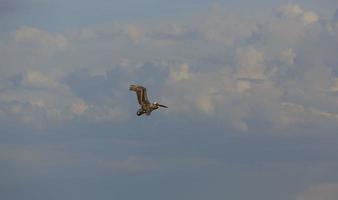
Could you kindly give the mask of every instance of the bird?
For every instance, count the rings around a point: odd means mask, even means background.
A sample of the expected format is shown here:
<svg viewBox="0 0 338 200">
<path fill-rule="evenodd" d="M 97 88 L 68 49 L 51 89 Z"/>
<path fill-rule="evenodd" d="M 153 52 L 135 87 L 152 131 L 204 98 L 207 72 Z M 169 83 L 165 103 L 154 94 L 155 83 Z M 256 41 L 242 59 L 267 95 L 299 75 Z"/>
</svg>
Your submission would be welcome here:
<svg viewBox="0 0 338 200">
<path fill-rule="evenodd" d="M 138 85 L 130 85 L 129 90 L 134 91 L 136 92 L 137 96 L 138 103 L 140 104 L 140 108 L 135 115 L 140 116 L 145 113 L 148 117 L 150 115 L 152 111 L 158 109 L 159 107 L 168 108 L 167 106 L 160 104 L 156 102 L 151 103 L 148 99 L 147 95 L 147 91 L 145 87 Z"/>
</svg>

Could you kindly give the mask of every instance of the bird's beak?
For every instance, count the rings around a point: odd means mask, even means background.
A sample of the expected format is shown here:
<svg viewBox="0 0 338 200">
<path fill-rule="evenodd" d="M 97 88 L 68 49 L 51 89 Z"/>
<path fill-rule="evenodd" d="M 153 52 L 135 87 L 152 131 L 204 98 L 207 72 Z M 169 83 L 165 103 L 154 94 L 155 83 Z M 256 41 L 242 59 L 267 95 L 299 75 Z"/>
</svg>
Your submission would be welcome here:
<svg viewBox="0 0 338 200">
<path fill-rule="evenodd" d="M 168 108 L 168 107 L 164 105 L 159 104 L 157 105 L 164 108 Z"/>
</svg>

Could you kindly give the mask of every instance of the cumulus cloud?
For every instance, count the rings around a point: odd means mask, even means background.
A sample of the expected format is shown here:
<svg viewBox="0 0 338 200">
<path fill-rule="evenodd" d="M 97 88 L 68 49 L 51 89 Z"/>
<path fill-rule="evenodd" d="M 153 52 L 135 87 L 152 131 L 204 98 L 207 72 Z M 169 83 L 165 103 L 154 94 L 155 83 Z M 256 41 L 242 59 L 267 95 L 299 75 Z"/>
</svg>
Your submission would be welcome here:
<svg viewBox="0 0 338 200">
<path fill-rule="evenodd" d="M 237 74 L 238 78 L 256 79 L 260 79 L 261 80 L 265 79 L 265 74 L 264 76 L 265 71 L 264 56 L 261 52 L 257 51 L 254 47 L 246 47 L 248 48 L 241 49 L 237 49 L 236 54 L 236 62 Z"/>
<path fill-rule="evenodd" d="M 138 43 L 142 38 L 144 34 L 142 28 L 135 25 L 128 25 L 126 29 L 126 32 L 129 38 L 134 42 Z"/>
<path fill-rule="evenodd" d="M 227 65 L 219 69 L 214 73 L 194 74 L 190 80 L 192 86 L 185 93 L 191 94 L 194 87 L 199 95 L 191 95 L 190 99 L 185 96 L 186 100 L 195 101 L 198 108 L 207 115 L 219 116 L 220 112 L 231 113 L 222 115 L 235 129 L 248 131 L 255 127 L 249 125 L 258 118 L 263 119 L 275 129 L 284 128 L 289 129 L 291 124 L 315 123 L 319 126 L 325 122 L 330 122 L 330 128 L 336 121 L 336 111 L 328 113 L 328 105 L 333 106 L 337 100 L 336 96 L 332 96 L 322 91 L 334 90 L 334 83 L 328 84 L 334 78 L 332 73 L 328 71 L 318 73 L 319 68 L 326 69 L 328 67 L 314 66 L 306 69 L 305 58 L 298 59 L 297 51 L 301 51 L 303 44 L 303 39 L 314 38 L 320 40 L 321 36 L 317 34 L 317 29 L 308 28 L 307 25 L 317 22 L 319 17 L 311 11 L 306 11 L 297 5 L 289 4 L 279 9 L 277 17 L 260 26 L 258 30 L 252 29 L 252 35 L 262 35 L 256 40 L 250 40 L 250 36 L 241 38 L 245 40 L 249 38 L 250 45 L 236 48 L 232 66 Z M 316 93 L 319 99 L 328 97 L 327 106 L 323 106 L 308 95 Z M 297 105 L 298 109 L 288 109 L 290 105 Z M 186 88 L 183 86 L 174 85 L 178 88 Z M 231 101 L 237 99 L 236 105 Z M 302 75 L 302 70 L 308 71 Z M 292 77 L 292 73 L 298 74 Z M 307 82 L 311 80 L 311 85 Z M 211 29 L 216 31 L 219 29 Z"/>
<path fill-rule="evenodd" d="M 116 179 L 135 178 L 133 173 L 137 173 L 138 181 L 142 182 L 149 177 L 149 173 L 162 180 L 163 174 L 196 175 L 202 179 L 212 177 L 212 187 L 221 183 L 213 179 L 228 170 L 230 181 L 222 183 L 231 184 L 231 179 L 241 177 L 244 173 L 261 181 L 255 193 L 275 197 L 276 193 L 267 194 L 262 184 L 271 187 L 273 172 L 278 172 L 280 177 L 280 199 L 310 200 L 314 199 L 337 200 L 337 164 L 336 159 L 338 120 L 338 69 L 337 65 L 338 29 L 337 20 L 326 19 L 301 5 L 290 4 L 276 10 L 270 15 L 257 18 L 240 13 L 236 13 L 217 6 L 198 16 L 183 20 L 160 21 L 149 23 L 138 23 L 114 22 L 107 24 L 77 28 L 58 32 L 51 32 L 39 27 L 21 27 L 4 37 L 0 36 L 0 113 L 1 137 L 0 154 L 5 172 L 12 182 L 5 183 L 5 187 L 15 187 L 14 181 L 31 181 L 31 177 L 40 185 L 50 181 L 63 185 L 77 177 L 88 180 L 83 186 L 91 188 L 92 184 L 113 175 Z M 127 89 L 133 83 L 147 86 L 150 100 L 159 102 L 170 107 L 155 112 L 149 117 L 137 117 L 135 113 L 139 107 L 134 93 Z M 246 189 L 253 191 L 249 179 Z M 123 181 L 121 189 L 128 185 L 129 181 Z M 95 188 L 88 193 L 96 191 L 102 192 L 102 188 Z M 250 194 L 237 198 L 246 200 Z M 177 175 L 169 184 L 176 183 Z M 93 180 L 92 174 L 101 174 Z M 41 171 L 49 176 L 39 176 Z M 37 133 L 45 133 L 50 135 L 34 135 Z M 114 184 L 120 181 L 112 178 Z M 261 180 L 263 171 L 266 176 Z M 27 175 L 27 169 L 33 174 Z M 79 191 L 84 189 L 80 184 Z"/>
<path fill-rule="evenodd" d="M 282 62 L 288 65 L 293 65 L 296 57 L 296 54 L 292 48 L 287 48 L 289 49 L 286 49 L 280 52 L 279 59 Z"/>
<path fill-rule="evenodd" d="M 66 48 L 68 45 L 67 39 L 64 36 L 60 35 L 54 35 L 36 28 L 30 27 L 22 27 L 15 32 L 14 37 L 14 41 L 18 43 L 25 43 L 29 45 L 33 45 L 31 47 L 33 48 L 37 46 L 43 48 L 43 50 L 48 50 L 46 49 L 53 50 L 57 50 Z"/>
<path fill-rule="evenodd" d="M 215 108 L 214 107 L 212 104 L 212 99 L 210 95 L 207 94 L 203 97 L 201 97 L 196 100 L 196 103 L 199 108 L 204 112 L 207 114 L 213 114 Z"/>
<path fill-rule="evenodd" d="M 57 82 L 48 77 L 42 73 L 38 71 L 34 70 L 28 70 L 27 73 L 25 73 L 22 80 L 22 84 L 25 86 L 38 87 L 56 87 L 58 86 Z"/>
<path fill-rule="evenodd" d="M 189 71 L 189 65 L 187 64 L 181 64 L 178 69 L 171 68 L 170 73 L 170 80 L 176 81 L 185 80 L 189 80 L 191 77 L 191 75 Z"/>
<path fill-rule="evenodd" d="M 71 94 L 71 93 L 66 85 L 61 84 L 38 71 L 28 71 L 22 75 L 11 83 L 7 83 L 4 87 L 0 95 L 1 109 L 3 116 L 1 117 L 10 117 L 20 123 L 31 125 L 31 126 L 40 128 L 48 126 L 48 124 L 52 124 L 66 121 L 72 118 L 72 114 L 68 111 L 69 104 L 77 100 L 78 98 Z"/>
<path fill-rule="evenodd" d="M 335 78 L 332 83 L 329 89 L 329 91 L 334 92 L 338 92 L 338 78 Z"/>
<path fill-rule="evenodd" d="M 282 16 L 287 16 L 285 17 L 290 16 L 297 17 L 303 14 L 303 10 L 301 9 L 299 5 L 293 4 L 288 4 L 286 5 L 281 7 L 279 11 L 281 11 L 278 13 Z"/>
<path fill-rule="evenodd" d="M 84 113 L 88 108 L 88 105 L 82 100 L 80 100 L 72 104 L 71 109 L 72 113 L 77 114 L 75 115 L 80 115 Z"/>
<path fill-rule="evenodd" d="M 153 86 L 150 93 L 170 106 L 167 117 L 190 116 L 196 120 L 204 120 L 203 116 L 220 119 L 227 125 L 239 131 L 249 131 L 255 128 L 254 123 L 264 123 L 272 130 L 308 123 L 313 123 L 314 119 L 322 118 L 318 124 L 336 119 L 337 85 L 335 65 L 338 61 L 333 53 L 337 42 L 332 36 L 336 33 L 334 21 L 320 19 L 319 15 L 296 4 L 288 4 L 278 8 L 270 18 L 264 20 L 250 19 L 227 12 L 221 6 L 215 6 L 202 18 L 168 25 L 160 24 L 136 24 L 115 22 L 107 26 L 90 27 L 59 33 L 52 33 L 33 27 L 22 27 L 10 35 L 0 49 L 2 61 L 0 87 L 3 91 L 0 98 L 3 112 L 11 112 L 18 116 L 23 112 L 34 114 L 48 111 L 48 115 L 69 120 L 76 118 L 99 121 L 122 121 L 128 119 L 130 112 L 127 98 L 131 98 L 126 88 L 131 82 Z"/>
<path fill-rule="evenodd" d="M 214 5 L 210 10 L 210 14 L 205 17 L 197 28 L 200 36 L 209 41 L 213 41 L 221 43 L 227 45 L 232 45 L 244 38 L 248 37 L 257 29 L 257 25 L 249 19 L 244 18 L 239 15 L 236 15 L 223 9 L 220 5 Z"/>
<path fill-rule="evenodd" d="M 304 11 L 299 5 L 295 4 L 287 4 L 287 5 L 280 7 L 279 10 L 278 15 L 281 17 L 291 18 L 298 19 L 302 20 L 305 24 L 311 24 L 317 22 L 319 18 L 319 16 L 315 13 L 311 11 Z"/>
<path fill-rule="evenodd" d="M 329 123 L 333 124 L 337 123 L 338 119 L 338 114 L 336 113 L 331 112 L 312 107 L 306 107 L 303 105 L 291 103 L 283 103 L 282 106 L 282 114 L 281 121 L 283 124 L 284 122 L 286 127 L 294 126 L 295 125 L 311 123 L 311 124 L 316 126 L 320 126 L 324 124 L 328 125 Z"/>
</svg>

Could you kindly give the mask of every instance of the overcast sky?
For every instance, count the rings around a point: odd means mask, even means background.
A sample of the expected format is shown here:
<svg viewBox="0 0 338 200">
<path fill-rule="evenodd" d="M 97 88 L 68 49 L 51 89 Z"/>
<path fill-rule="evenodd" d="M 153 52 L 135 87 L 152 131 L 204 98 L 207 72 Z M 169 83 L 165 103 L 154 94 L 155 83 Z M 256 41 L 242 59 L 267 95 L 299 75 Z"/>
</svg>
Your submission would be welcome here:
<svg viewBox="0 0 338 200">
<path fill-rule="evenodd" d="M 338 11 L 338 0 L 255 0 L 249 1 L 221 0 L 216 1 L 168 0 L 109 0 L 0 0 L 0 200 L 83 200 L 102 199 L 125 200 L 206 200 L 247 200 L 338 200 Z M 128 90 L 130 84 L 140 84 L 147 87 L 150 100 L 160 102 L 170 108 L 154 111 L 150 117 L 136 117 L 138 106 L 135 94 Z"/>
</svg>

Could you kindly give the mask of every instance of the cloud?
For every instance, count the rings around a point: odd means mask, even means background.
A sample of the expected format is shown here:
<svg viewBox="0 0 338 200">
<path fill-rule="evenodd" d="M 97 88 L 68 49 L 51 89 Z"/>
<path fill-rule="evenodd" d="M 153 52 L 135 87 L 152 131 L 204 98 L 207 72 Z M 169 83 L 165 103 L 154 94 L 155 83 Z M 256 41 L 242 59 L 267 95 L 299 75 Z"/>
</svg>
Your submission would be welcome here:
<svg viewBox="0 0 338 200">
<path fill-rule="evenodd" d="M 11 118 L 19 124 L 24 124 L 39 128 L 48 127 L 48 125 L 66 121 L 72 118 L 72 116 L 68 108 L 71 103 L 78 99 L 70 93 L 66 86 L 55 82 L 42 75 L 40 72 L 28 72 L 17 86 L 8 86 L 3 89 L 0 96 L 1 112 L 3 118 Z"/>
<path fill-rule="evenodd" d="M 85 101 L 73 94 L 67 85 L 37 70 L 30 69 L 18 76 L 8 78 L 4 83 L 0 97 L 0 113 L 2 118 L 7 118 L 13 120 L 18 124 L 27 125 L 40 129 L 44 129 L 51 125 L 61 123 L 65 123 L 83 114 L 89 107 Z"/>
<path fill-rule="evenodd" d="M 25 43 L 28 45 L 32 45 L 31 47 L 33 48 L 38 47 L 42 48 L 46 51 L 48 49 L 52 51 L 57 50 L 61 50 L 67 48 L 68 44 L 67 40 L 64 36 L 56 34 L 56 35 L 51 34 L 47 32 L 41 30 L 37 28 L 29 27 L 22 27 L 15 32 L 14 37 L 14 41 L 17 43 Z"/>
<path fill-rule="evenodd" d="M 237 74 L 238 78 L 257 79 L 262 80 L 266 79 L 265 78 L 264 72 L 265 74 L 264 56 L 261 52 L 257 51 L 254 47 L 248 47 L 244 49 L 240 49 L 242 48 L 236 50 L 236 62 Z"/>
<path fill-rule="evenodd" d="M 335 78 L 333 81 L 332 85 L 330 86 L 329 91 L 334 92 L 338 92 L 338 78 Z"/>
<path fill-rule="evenodd" d="M 181 64 L 178 69 L 171 68 L 170 71 L 169 79 L 173 81 L 189 80 L 191 77 L 191 75 L 189 71 L 189 65 L 187 64 Z"/>
<path fill-rule="evenodd" d="M 88 105 L 82 100 L 80 100 L 72 104 L 71 109 L 72 113 L 77 114 L 75 115 L 80 115 L 84 113 L 88 108 Z"/>
<path fill-rule="evenodd" d="M 304 20 L 306 24 L 311 24 L 317 22 L 319 19 L 318 15 L 316 13 L 312 12 L 305 12 L 303 15 L 303 20 Z"/>
<path fill-rule="evenodd" d="M 291 126 L 297 124 L 304 124 L 311 123 L 311 124 L 320 126 L 324 122 L 328 122 L 333 124 L 337 122 L 338 120 L 338 114 L 329 112 L 330 111 L 326 111 L 311 107 L 306 107 L 302 105 L 291 103 L 283 103 L 282 108 L 283 112 L 282 119 L 286 124 L 286 126 Z"/>
<path fill-rule="evenodd" d="M 284 6 L 282 6 L 279 10 L 279 14 L 282 16 L 286 16 L 286 17 L 290 16 L 293 17 L 297 17 L 303 14 L 303 10 L 301 9 L 299 5 L 295 4 L 288 4 Z"/>
<path fill-rule="evenodd" d="M 214 113 L 214 109 L 215 109 L 213 105 L 212 104 L 212 99 L 209 95 L 205 95 L 205 96 L 198 99 L 196 101 L 197 106 L 205 113 L 207 114 L 211 114 Z"/>
<path fill-rule="evenodd" d="M 22 82 L 23 86 L 38 87 L 43 87 L 41 88 L 47 87 L 45 88 L 51 87 L 49 88 L 57 87 L 59 86 L 57 82 L 51 79 L 45 75 L 38 71 L 34 70 L 28 70 L 28 71 L 23 77 Z"/>
<path fill-rule="evenodd" d="M 322 183 L 320 184 L 314 185 L 312 186 L 306 191 L 302 194 L 300 194 L 297 198 L 297 200 L 319 200 L 317 199 L 326 200 L 334 200 L 338 198 L 338 184 L 334 183 Z"/>
<path fill-rule="evenodd" d="M 319 18 L 317 14 L 311 11 L 304 11 L 299 5 L 295 4 L 288 4 L 279 8 L 278 16 L 283 17 L 296 19 L 300 19 L 306 24 L 311 24 L 317 22 Z"/>
<path fill-rule="evenodd" d="M 203 17 L 167 25 L 161 24 L 123 23 L 115 21 L 111 24 L 70 30 L 63 33 L 51 33 L 35 27 L 22 27 L 11 34 L 3 44 L 0 56 L 2 61 L 1 76 L 2 99 L 4 112 L 11 111 L 7 107 L 15 104 L 16 114 L 25 110 L 33 116 L 37 113 L 55 113 L 50 115 L 59 117 L 47 117 L 43 114 L 41 118 L 52 120 L 58 118 L 69 120 L 77 119 L 84 120 L 124 122 L 129 118 L 133 99 L 125 88 L 133 82 L 150 87 L 149 97 L 169 105 L 166 117 L 189 116 L 194 120 L 215 119 L 222 120 L 225 125 L 239 131 L 254 131 L 257 123 L 265 123 L 269 128 L 268 132 L 277 132 L 285 129 L 289 125 L 300 128 L 305 123 L 312 123 L 317 118 L 319 124 L 329 122 L 331 131 L 334 126 L 331 122 L 338 111 L 333 108 L 337 102 L 335 65 L 338 61 L 333 54 L 336 42 L 331 36 L 335 34 L 334 22 L 322 19 L 315 12 L 307 10 L 296 4 L 287 4 L 277 9 L 271 17 L 264 19 L 251 19 L 228 12 L 219 6 L 212 7 Z M 325 21 L 325 26 L 320 25 L 319 21 Z M 311 116 L 301 119 L 305 114 Z"/>
<path fill-rule="evenodd" d="M 279 56 L 279 60 L 283 63 L 287 64 L 288 65 L 293 65 L 296 57 L 296 55 L 293 49 L 292 48 L 288 48 L 288 49 L 281 51 Z"/>
<path fill-rule="evenodd" d="M 193 177 L 198 186 L 192 186 L 186 194 L 199 188 L 209 189 L 214 196 L 227 196 L 239 199 L 248 199 L 252 190 L 258 199 L 273 199 L 276 195 L 275 187 L 282 188 L 277 195 L 281 199 L 309 200 L 314 199 L 336 199 L 337 164 L 338 72 L 337 63 L 338 29 L 335 21 L 299 5 L 290 4 L 276 10 L 268 16 L 253 17 L 217 6 L 202 14 L 182 20 L 163 21 L 159 19 L 148 23 L 114 22 L 62 31 L 48 31 L 40 27 L 21 27 L 6 36 L 0 36 L 0 164 L 6 191 L 17 191 L 18 183 L 37 183 L 24 191 L 39 194 L 40 185 L 44 189 L 46 198 L 60 194 L 49 194 L 51 184 L 71 193 L 82 194 L 84 198 L 97 197 L 97 193 L 109 196 L 116 191 L 119 197 L 126 197 L 130 190 L 130 183 L 134 181 L 137 194 L 152 194 L 153 186 L 158 187 L 158 197 L 163 196 L 163 188 L 168 184 L 157 186 L 161 179 L 168 177 L 179 195 L 182 191 L 179 182 Z M 136 117 L 138 106 L 135 94 L 128 90 L 129 84 L 146 85 L 150 100 L 162 103 L 170 108 L 156 111 L 149 117 Z M 72 183 L 77 180 L 83 180 L 75 192 Z M 281 181 L 275 186 L 276 171 Z M 112 190 L 106 184 L 119 187 Z M 234 189 L 249 191 L 243 194 Z M 140 188 L 149 179 L 154 180 Z M 197 195 L 190 199 L 203 198 Z"/>
<path fill-rule="evenodd" d="M 338 9 L 337 9 L 333 17 L 334 22 L 335 21 L 338 21 Z"/>
<path fill-rule="evenodd" d="M 143 38 L 144 34 L 142 28 L 137 26 L 138 25 L 128 25 L 126 29 L 126 33 L 128 36 L 132 41 L 137 43 Z"/>
<path fill-rule="evenodd" d="M 209 41 L 212 41 L 228 45 L 232 45 L 242 39 L 250 36 L 257 28 L 256 24 L 251 21 L 251 20 L 227 11 L 223 9 L 220 5 L 215 5 L 211 7 L 208 15 L 204 19 L 200 21 L 200 25 L 198 25 L 197 29 L 200 35 L 205 39 Z"/>
</svg>

